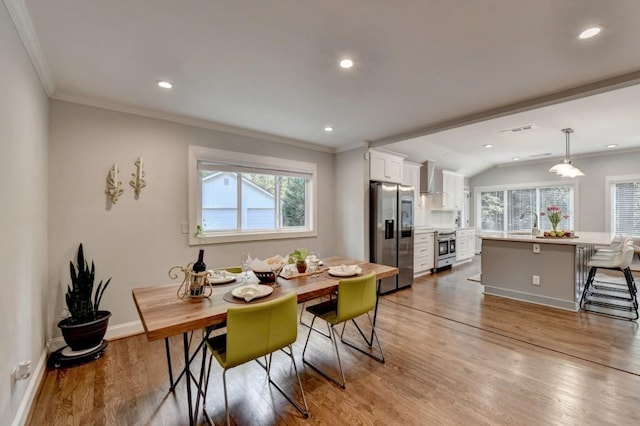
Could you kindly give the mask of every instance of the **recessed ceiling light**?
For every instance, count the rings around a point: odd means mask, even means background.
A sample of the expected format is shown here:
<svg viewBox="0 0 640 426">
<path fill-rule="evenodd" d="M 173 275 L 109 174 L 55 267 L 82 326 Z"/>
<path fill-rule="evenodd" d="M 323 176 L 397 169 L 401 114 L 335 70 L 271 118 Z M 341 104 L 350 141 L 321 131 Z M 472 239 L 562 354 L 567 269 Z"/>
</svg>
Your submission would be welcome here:
<svg viewBox="0 0 640 426">
<path fill-rule="evenodd" d="M 352 60 L 351 59 L 345 58 L 346 59 L 342 59 L 339 64 L 341 68 L 347 69 L 351 68 L 354 64 Z"/>
<path fill-rule="evenodd" d="M 482 146 L 485 148 L 492 148 L 493 146 L 493 144 L 486 144 Z"/>
<path fill-rule="evenodd" d="M 518 161 L 522 158 L 520 157 L 513 157 L 512 160 L 514 161 Z"/>
<path fill-rule="evenodd" d="M 606 148 L 614 148 L 618 146 L 617 144 L 610 144 L 606 145 Z"/>
<path fill-rule="evenodd" d="M 600 27 L 596 26 L 587 29 L 580 33 L 578 37 L 580 39 L 588 39 L 593 37 L 597 35 L 601 32 L 602 28 Z"/>
<path fill-rule="evenodd" d="M 173 86 L 170 82 L 166 81 L 158 81 L 158 86 L 165 89 L 171 89 Z"/>
<path fill-rule="evenodd" d="M 326 126 L 324 129 L 325 132 L 332 132 L 334 130 L 333 127 L 329 126 Z"/>
</svg>

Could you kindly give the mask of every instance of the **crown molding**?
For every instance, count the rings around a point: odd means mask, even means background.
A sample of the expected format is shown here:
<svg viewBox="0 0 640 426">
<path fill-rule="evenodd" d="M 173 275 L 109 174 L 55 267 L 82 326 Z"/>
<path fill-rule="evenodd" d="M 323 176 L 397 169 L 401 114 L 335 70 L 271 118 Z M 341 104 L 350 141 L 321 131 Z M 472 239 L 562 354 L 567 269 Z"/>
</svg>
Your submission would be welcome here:
<svg viewBox="0 0 640 426">
<path fill-rule="evenodd" d="M 49 97 L 55 92 L 55 85 L 45 58 L 34 27 L 25 4 L 22 0 L 3 0 L 6 6 L 10 16 L 28 54 L 44 89 Z"/>
<path fill-rule="evenodd" d="M 118 103 L 102 99 L 88 97 L 57 91 L 51 98 L 57 100 L 110 110 L 135 115 L 172 122 L 226 133 L 274 142 L 327 153 L 335 153 L 335 148 L 308 142 L 284 137 L 254 130 L 218 123 L 212 121 L 201 119 L 139 107 Z"/>
</svg>

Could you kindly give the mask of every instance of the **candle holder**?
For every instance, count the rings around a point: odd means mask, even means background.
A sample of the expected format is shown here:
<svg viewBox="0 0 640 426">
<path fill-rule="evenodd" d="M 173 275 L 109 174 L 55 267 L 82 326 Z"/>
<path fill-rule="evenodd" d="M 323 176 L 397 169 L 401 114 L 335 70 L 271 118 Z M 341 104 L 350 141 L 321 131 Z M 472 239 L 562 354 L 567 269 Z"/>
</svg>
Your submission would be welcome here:
<svg viewBox="0 0 640 426">
<path fill-rule="evenodd" d="M 134 189 L 135 195 L 135 199 L 138 199 L 140 194 L 141 190 L 146 187 L 146 182 L 144 179 L 145 173 L 143 169 L 143 157 L 138 157 L 134 163 L 136 167 L 136 172 L 132 173 L 132 179 L 128 184 Z"/>
<path fill-rule="evenodd" d="M 107 183 L 105 192 L 109 197 L 112 204 L 116 204 L 118 198 L 122 195 L 124 191 L 121 186 L 122 182 L 118 180 L 118 166 L 115 162 L 110 169 L 106 179 Z"/>
</svg>

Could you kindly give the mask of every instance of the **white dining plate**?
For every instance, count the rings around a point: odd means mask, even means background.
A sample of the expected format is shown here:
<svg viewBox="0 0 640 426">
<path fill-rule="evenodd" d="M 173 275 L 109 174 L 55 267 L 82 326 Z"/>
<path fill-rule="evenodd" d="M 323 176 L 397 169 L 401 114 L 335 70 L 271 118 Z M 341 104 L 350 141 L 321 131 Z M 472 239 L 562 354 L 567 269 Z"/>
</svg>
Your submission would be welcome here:
<svg viewBox="0 0 640 426">
<path fill-rule="evenodd" d="M 234 297 L 244 299 L 245 301 L 249 301 L 254 299 L 259 298 L 265 297 L 269 295 L 273 292 L 273 287 L 267 285 L 253 284 L 248 284 L 250 285 L 241 286 L 233 289 L 231 293 Z"/>
<path fill-rule="evenodd" d="M 220 276 L 210 276 L 208 279 L 209 283 L 214 285 L 219 284 L 224 284 L 233 282 L 236 280 L 236 276 L 227 274 L 226 276 L 218 275 Z"/>
<path fill-rule="evenodd" d="M 342 265 L 340 266 L 331 267 L 328 272 L 330 275 L 340 277 L 349 277 L 354 276 L 359 274 L 363 271 L 359 266 L 355 265 Z"/>
</svg>

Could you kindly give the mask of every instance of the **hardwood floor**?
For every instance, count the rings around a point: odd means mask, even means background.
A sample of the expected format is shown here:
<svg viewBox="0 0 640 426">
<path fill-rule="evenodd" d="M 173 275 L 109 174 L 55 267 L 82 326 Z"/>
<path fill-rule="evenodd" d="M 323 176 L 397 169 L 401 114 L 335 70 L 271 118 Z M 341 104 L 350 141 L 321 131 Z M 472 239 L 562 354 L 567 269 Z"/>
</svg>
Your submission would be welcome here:
<svg viewBox="0 0 640 426">
<path fill-rule="evenodd" d="M 256 363 L 248 363 L 227 372 L 232 423 L 244 425 L 297 424 L 322 425 L 346 424 L 487 425 L 640 425 L 640 340 L 637 323 L 583 313 L 575 313 L 484 295 L 480 284 L 465 279 L 479 272 L 480 262 L 478 256 L 473 262 L 416 281 L 412 287 L 381 298 L 378 331 L 387 361 L 383 365 L 343 345 L 340 349 L 347 382 L 345 390 L 341 390 L 301 363 L 301 354 L 307 329 L 300 327 L 298 340 L 294 348 L 311 415 L 306 421 L 275 389 L 268 387 L 264 372 Z M 170 394 L 163 341 L 149 342 L 141 335 L 111 342 L 102 359 L 72 369 L 47 371 L 32 411 L 31 425 L 182 425 L 188 423 L 183 382 Z M 224 424 L 221 369 L 214 362 L 206 408 L 217 424 Z M 330 341 L 314 334 L 307 353 L 314 361 L 332 363 Z M 275 378 L 294 389 L 288 359 L 282 354 L 274 358 Z M 181 336 L 172 339 L 173 360 L 177 366 L 181 359 Z M 200 412 L 198 423 L 207 424 Z"/>
</svg>

